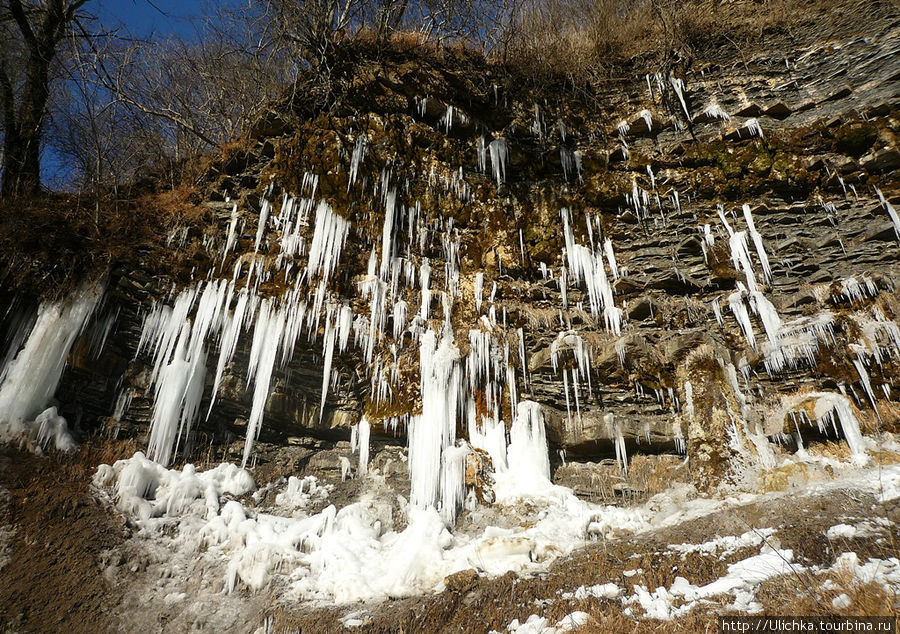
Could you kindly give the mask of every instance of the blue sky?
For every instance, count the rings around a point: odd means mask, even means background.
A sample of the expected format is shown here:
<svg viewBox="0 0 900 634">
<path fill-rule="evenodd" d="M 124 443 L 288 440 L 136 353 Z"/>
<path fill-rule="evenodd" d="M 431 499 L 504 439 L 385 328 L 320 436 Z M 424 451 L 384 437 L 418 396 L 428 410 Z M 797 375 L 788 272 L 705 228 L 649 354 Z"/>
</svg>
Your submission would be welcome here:
<svg viewBox="0 0 900 634">
<path fill-rule="evenodd" d="M 190 20 L 200 18 L 218 3 L 207 0 L 94 0 L 85 5 L 85 10 L 98 16 L 102 23 L 110 27 L 123 26 L 130 32 L 137 36 L 144 37 L 153 34 L 190 36 L 195 32 Z"/>
<path fill-rule="evenodd" d="M 99 24 L 108 29 L 117 30 L 124 35 L 140 38 L 162 38 L 171 35 L 188 38 L 197 36 L 197 26 L 203 17 L 214 12 L 217 7 L 225 5 L 236 6 L 249 0 L 92 0 L 84 5 L 83 12 L 97 17 Z M 68 179 L 70 169 L 51 147 L 45 147 L 42 153 L 42 172 L 43 180 L 52 186 Z"/>
</svg>

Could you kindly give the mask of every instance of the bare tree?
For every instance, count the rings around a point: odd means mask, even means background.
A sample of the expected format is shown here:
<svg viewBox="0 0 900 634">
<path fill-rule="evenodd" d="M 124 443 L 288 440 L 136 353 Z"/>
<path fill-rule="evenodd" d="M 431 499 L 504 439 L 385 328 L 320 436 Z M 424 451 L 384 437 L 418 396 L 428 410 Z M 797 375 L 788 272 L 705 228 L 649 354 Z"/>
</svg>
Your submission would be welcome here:
<svg viewBox="0 0 900 634">
<path fill-rule="evenodd" d="M 367 0 L 261 0 L 271 22 L 278 30 L 277 36 L 283 40 L 291 43 L 312 68 L 322 73 L 328 72 L 334 61 L 336 34 L 353 26 L 359 26 Z"/>
<path fill-rule="evenodd" d="M 4 0 L 0 6 L 0 22 L 14 23 L 23 44 L 24 76 L 20 81 L 15 81 L 7 54 L 0 55 L 0 102 L 3 112 L 4 149 L 3 158 L 2 194 L 6 196 L 38 192 L 40 185 L 40 150 L 45 116 L 50 92 L 51 70 L 60 43 L 70 31 L 76 18 L 76 12 L 89 0 L 42 0 L 38 2 L 23 2 L 19 0 Z"/>
<path fill-rule="evenodd" d="M 224 10 L 195 22 L 196 32 L 193 36 L 146 40 L 127 37 L 126 28 L 109 38 L 80 37 L 68 57 L 67 80 L 58 84 L 50 119 L 49 145 L 71 164 L 74 181 L 69 188 L 90 188 L 97 192 L 117 192 L 122 185 L 150 176 L 158 182 L 161 176 L 175 185 L 185 176 L 183 168 L 215 146 L 234 139 L 256 119 L 261 108 L 282 94 L 292 75 L 290 57 L 274 45 L 266 29 L 271 28 L 258 12 L 243 8 Z"/>
</svg>

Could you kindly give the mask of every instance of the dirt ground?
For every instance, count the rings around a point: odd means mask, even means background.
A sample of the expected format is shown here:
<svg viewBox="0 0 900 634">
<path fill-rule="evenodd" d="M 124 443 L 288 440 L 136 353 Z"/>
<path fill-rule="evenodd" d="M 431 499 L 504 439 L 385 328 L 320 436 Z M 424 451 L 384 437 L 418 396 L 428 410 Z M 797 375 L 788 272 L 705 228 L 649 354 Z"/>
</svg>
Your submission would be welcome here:
<svg viewBox="0 0 900 634">
<path fill-rule="evenodd" d="M 100 553 L 128 538 L 129 532 L 123 522 L 91 495 L 89 485 L 96 466 L 127 454 L 129 448 L 125 444 L 98 450 L 86 446 L 71 456 L 42 457 L 7 447 L 0 447 L 0 487 L 8 492 L 0 510 L 0 524 L 16 528 L 6 552 L 9 559 L 0 572 L 0 628 L 4 631 L 33 632 L 65 631 L 70 632 L 102 632 L 116 630 L 115 624 L 108 619 L 106 606 L 116 601 L 118 589 L 108 586 L 101 572 Z"/>
</svg>

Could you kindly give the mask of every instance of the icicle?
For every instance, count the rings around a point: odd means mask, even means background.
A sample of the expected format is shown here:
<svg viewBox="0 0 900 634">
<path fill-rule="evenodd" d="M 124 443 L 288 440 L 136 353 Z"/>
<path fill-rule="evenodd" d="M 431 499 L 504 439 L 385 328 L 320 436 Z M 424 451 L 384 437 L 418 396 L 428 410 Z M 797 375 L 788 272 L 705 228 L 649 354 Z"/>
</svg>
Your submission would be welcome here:
<svg viewBox="0 0 900 634">
<path fill-rule="evenodd" d="M 604 243 L 604 249 L 610 271 L 613 277 L 614 281 L 619 279 L 619 273 L 611 239 L 607 238 Z"/>
<path fill-rule="evenodd" d="M 476 147 L 477 153 L 477 160 L 478 170 L 482 173 L 487 173 L 487 148 L 485 142 L 485 138 L 483 135 L 478 138 Z"/>
<path fill-rule="evenodd" d="M 537 402 L 525 400 L 519 403 L 516 418 L 510 430 L 510 441 L 507 453 L 508 457 L 508 468 L 519 480 L 523 488 L 536 488 L 550 479 L 550 469 L 542 408 Z"/>
<path fill-rule="evenodd" d="M 518 403 L 518 396 L 517 392 L 514 367 L 509 362 L 509 348 L 508 341 L 505 348 L 507 385 L 510 401 L 510 411 L 515 411 Z"/>
<path fill-rule="evenodd" d="M 615 349 L 620 366 L 624 368 L 626 356 L 626 341 L 625 337 L 621 337 L 616 340 Z"/>
<path fill-rule="evenodd" d="M 614 444 L 617 461 L 623 474 L 627 476 L 628 466 L 628 461 L 626 445 L 619 425 L 613 413 L 608 413 L 604 416 L 604 420 L 611 434 L 614 438 Z"/>
<path fill-rule="evenodd" d="M 157 338 L 155 366 L 149 382 L 156 384 L 155 397 L 150 429 L 148 451 L 149 458 L 166 465 L 177 451 L 181 440 L 189 437 L 191 427 L 198 413 L 205 379 L 207 354 L 204 345 L 209 332 L 219 325 L 228 294 L 234 285 L 223 280 L 207 284 L 200 295 L 193 323 L 185 317 L 200 287 L 182 292 L 177 299 L 174 310 L 165 309 L 162 315 L 168 318 L 150 333 L 146 322 L 142 339 Z"/>
<path fill-rule="evenodd" d="M 420 318 L 425 320 L 429 319 L 431 298 L 430 285 L 430 279 L 431 269 L 428 258 L 423 258 L 420 270 L 420 280 L 421 296 L 422 302 L 420 308 Z"/>
<path fill-rule="evenodd" d="M 324 280 L 328 280 L 338 261 L 351 223 L 334 212 L 330 205 L 323 201 L 320 202 L 316 211 L 316 220 L 313 238 L 309 250 L 309 260 L 307 268 L 307 276 L 311 280 L 318 275 Z"/>
<path fill-rule="evenodd" d="M 445 448 L 441 455 L 440 490 L 440 502 L 441 514 L 447 525 L 452 525 L 455 521 L 457 511 L 463 504 L 466 492 L 465 479 L 466 457 L 470 450 L 465 446 L 452 445 Z"/>
<path fill-rule="evenodd" d="M 519 328 L 517 332 L 518 336 L 518 348 L 523 377 L 523 389 L 528 391 L 528 367 L 526 361 L 524 339 L 523 329 Z"/>
<path fill-rule="evenodd" d="M 711 118 L 718 119 L 725 121 L 730 120 L 730 116 L 716 103 L 712 103 L 704 109 L 703 114 Z"/>
<path fill-rule="evenodd" d="M 406 329 L 407 309 L 407 305 L 405 301 L 401 300 L 394 304 L 393 311 L 393 338 L 399 340 Z"/>
<path fill-rule="evenodd" d="M 756 345 L 755 337 L 749 315 L 746 307 L 743 302 L 741 290 L 738 290 L 728 296 L 729 305 L 744 335 L 751 347 L 755 349 Z"/>
<path fill-rule="evenodd" d="M 692 384 L 688 381 L 684 382 L 685 405 L 684 410 L 689 422 L 693 421 L 695 413 L 693 397 L 693 389 Z"/>
<path fill-rule="evenodd" d="M 749 252 L 747 247 L 746 232 L 740 231 L 732 234 L 729 239 L 733 262 L 736 268 L 742 269 L 745 275 L 748 291 L 755 292 L 759 290 L 750 259 Z"/>
<path fill-rule="evenodd" d="M 670 74 L 670 82 L 676 94 L 683 111 L 688 121 L 692 120 L 691 119 L 683 94 L 684 84 L 682 80 L 674 75 Z"/>
<path fill-rule="evenodd" d="M 720 326 L 724 324 L 722 315 L 718 296 L 712 302 L 712 307 L 715 318 Z"/>
<path fill-rule="evenodd" d="M 478 272 L 475 277 L 474 288 L 475 300 L 476 308 L 476 312 L 479 313 L 481 308 L 484 278 L 484 272 Z"/>
<path fill-rule="evenodd" d="M 366 136 L 361 134 L 356 140 L 354 146 L 351 158 L 351 163 L 348 181 L 347 192 L 354 185 L 358 177 L 360 164 L 365 158 L 367 150 L 367 140 Z"/>
<path fill-rule="evenodd" d="M 459 352 L 453 344 L 452 333 L 446 330 L 440 344 L 433 330 L 428 329 L 420 338 L 420 363 L 422 406 L 422 415 L 410 420 L 408 432 L 409 452 L 409 468 L 411 484 L 410 500 L 413 505 L 420 507 L 435 506 L 441 493 L 448 490 L 452 484 L 441 476 L 443 468 L 442 453 L 454 444 L 460 388 Z M 447 500 L 443 510 L 448 513 L 451 500 Z"/>
<path fill-rule="evenodd" d="M 239 293 L 237 302 L 232 316 L 226 319 L 226 323 L 220 343 L 220 348 L 210 405 L 207 414 L 207 420 L 212 410 L 225 367 L 234 354 L 247 311 L 249 293 L 244 289 Z"/>
<path fill-rule="evenodd" d="M 745 122 L 744 126 L 747 130 L 750 137 L 757 136 L 762 139 L 763 137 L 763 132 L 758 120 L 755 118 L 750 118 Z"/>
<path fill-rule="evenodd" d="M 392 251 L 393 230 L 396 200 L 396 191 L 392 190 L 386 195 L 385 214 L 382 236 L 382 248 L 380 274 L 382 280 L 387 281 Z"/>
<path fill-rule="evenodd" d="M 540 138 L 543 136 L 544 128 L 538 104 L 535 104 L 534 109 L 535 118 L 532 124 L 531 129 L 538 138 Z"/>
<path fill-rule="evenodd" d="M 14 423 L 20 420 L 28 420 L 40 413 L 54 394 L 61 378 L 70 349 L 93 312 L 103 292 L 101 284 L 90 284 L 82 287 L 65 300 L 57 303 L 42 303 L 38 310 L 37 318 L 23 347 L 7 367 L 0 388 L 0 422 Z"/>
<path fill-rule="evenodd" d="M 607 330 L 617 335 L 621 332 L 622 310 L 615 306 L 613 292 L 604 267 L 601 254 L 594 255 L 586 246 L 575 244 L 570 211 L 566 208 L 562 208 L 560 213 L 563 221 L 563 233 L 565 239 L 568 270 L 576 281 L 584 281 L 588 291 L 591 313 L 595 316 L 603 314 Z M 561 289 L 566 280 L 562 275 L 560 281 Z"/>
<path fill-rule="evenodd" d="M 256 333 L 261 333 L 260 349 L 256 351 L 256 365 L 257 369 L 250 415 L 248 420 L 242 464 L 242 468 L 246 467 L 247 462 L 251 453 L 253 443 L 258 436 L 264 414 L 265 406 L 269 396 L 271 378 L 285 323 L 285 314 L 283 308 L 277 311 L 268 309 L 269 299 L 263 301 L 257 321 L 254 339 L 254 344 L 257 340 Z M 330 375 L 330 367 L 324 375 Z M 251 352 L 251 361 L 254 357 L 253 350 Z"/>
<path fill-rule="evenodd" d="M 363 417 L 358 424 L 357 428 L 359 455 L 359 461 L 358 472 L 361 476 L 367 473 L 370 449 L 370 425 L 367 419 Z"/>
<path fill-rule="evenodd" d="M 186 328 L 181 338 L 173 359 L 162 371 L 157 388 L 151 421 L 147 456 L 165 466 L 169 463 L 181 439 L 186 438 L 190 431 L 191 424 L 199 408 L 205 374 L 206 353 L 202 351 L 190 362 L 186 357 Z"/>
<path fill-rule="evenodd" d="M 233 207 L 225 246 L 222 255 L 223 259 L 226 257 L 236 242 L 236 228 L 238 220 L 238 206 L 236 202 Z"/>
<path fill-rule="evenodd" d="M 886 210 L 892 222 L 897 239 L 900 241 L 900 217 L 894 208 L 886 199 L 880 190 L 876 186 L 875 191 L 879 199 L 881 204 Z M 854 193 L 855 195 L 855 188 Z"/>
<path fill-rule="evenodd" d="M 853 364 L 860 378 L 861 383 L 869 401 L 879 420 L 881 422 L 881 417 L 877 407 L 868 372 L 860 359 L 854 359 Z"/>
<path fill-rule="evenodd" d="M 757 231 L 752 216 L 750 208 L 748 204 L 743 204 L 743 213 L 748 226 L 749 233 L 754 243 L 763 270 L 764 276 L 767 282 L 771 283 L 772 276 L 768 258 L 764 248 L 761 235 Z"/>
<path fill-rule="evenodd" d="M 262 198 L 261 203 L 259 221 L 254 244 L 254 252 L 258 251 L 263 236 L 265 231 L 266 225 L 271 209 L 271 205 L 268 200 Z"/>
<path fill-rule="evenodd" d="M 580 174 L 576 164 L 575 156 L 574 152 L 565 147 L 560 147 L 560 158 L 564 176 L 564 180 L 568 181 L 573 177 L 580 178 Z"/>
<path fill-rule="evenodd" d="M 506 180 L 506 167 L 508 160 L 508 147 L 505 139 L 494 139 L 489 146 L 489 151 L 491 159 L 493 175 L 498 187 Z"/>
<path fill-rule="evenodd" d="M 468 419 L 468 434 L 470 444 L 474 447 L 486 451 L 490 456 L 495 472 L 505 472 L 507 468 L 507 450 L 506 431 L 503 421 L 487 417 L 482 417 L 477 421 L 476 406 L 474 400 L 470 400 Z"/>
<path fill-rule="evenodd" d="M 866 452 L 867 443 L 861 433 L 858 420 L 853 413 L 850 403 L 845 396 L 832 393 L 819 392 L 804 395 L 805 399 L 812 397 L 817 398 L 814 410 L 814 417 L 818 422 L 832 417 L 836 413 L 841 426 L 844 437 L 851 451 L 853 463 L 859 466 L 865 465 L 868 460 Z"/>
<path fill-rule="evenodd" d="M 334 348 L 337 332 L 333 306 L 328 306 L 327 313 L 325 319 L 325 332 L 323 340 L 323 378 L 319 411 L 319 423 L 323 418 L 326 400 L 331 379 L 331 370 L 333 358 Z M 370 363 L 371 359 L 366 361 Z"/>
</svg>

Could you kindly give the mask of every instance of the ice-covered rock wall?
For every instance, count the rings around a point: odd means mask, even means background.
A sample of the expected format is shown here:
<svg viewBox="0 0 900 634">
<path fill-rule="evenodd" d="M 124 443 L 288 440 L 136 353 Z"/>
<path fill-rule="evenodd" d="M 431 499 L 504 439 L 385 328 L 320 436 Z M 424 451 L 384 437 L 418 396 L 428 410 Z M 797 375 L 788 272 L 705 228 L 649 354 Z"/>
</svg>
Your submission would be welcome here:
<svg viewBox="0 0 900 634">
<path fill-rule="evenodd" d="M 7 314 L 0 418 L 34 418 L 56 390 L 61 412 L 116 433 L 146 434 L 148 455 L 164 465 L 207 446 L 231 449 L 236 438 L 245 467 L 294 436 L 347 437 L 364 418 L 369 442 L 409 444 L 413 502 L 443 509 L 449 519 L 460 504 L 467 442 L 487 452 L 497 473 L 508 467 L 506 449 L 550 473 L 533 451 L 544 435 L 554 456 L 618 457 L 624 471 L 635 452 L 677 452 L 726 458 L 739 454 L 766 465 L 775 442 L 792 451 L 819 437 L 844 438 L 857 461 L 865 458 L 859 429 L 894 426 L 900 353 L 898 274 L 896 107 L 889 62 L 898 38 L 847 41 L 836 54 L 824 47 L 632 78 L 609 84 L 600 106 L 563 95 L 550 99 L 486 74 L 405 66 L 397 85 L 367 87 L 377 96 L 362 115 L 333 114 L 327 127 L 311 121 L 282 126 L 247 152 L 246 160 L 226 162 L 206 174 L 206 207 L 216 221 L 204 229 L 174 227 L 168 243 L 191 264 L 188 275 L 125 261 L 113 268 L 105 305 L 77 297 L 30 317 Z M 801 414 L 806 395 L 818 395 L 814 413 Z M 828 79 L 845 67 L 840 86 Z"/>
</svg>

